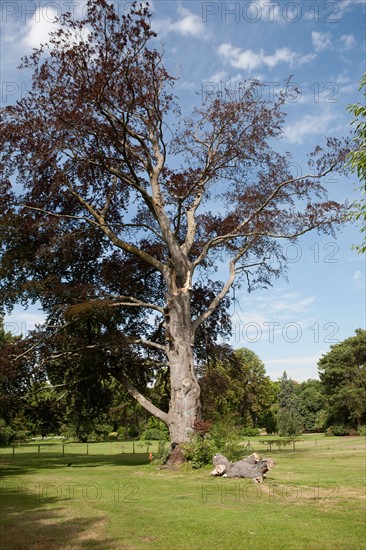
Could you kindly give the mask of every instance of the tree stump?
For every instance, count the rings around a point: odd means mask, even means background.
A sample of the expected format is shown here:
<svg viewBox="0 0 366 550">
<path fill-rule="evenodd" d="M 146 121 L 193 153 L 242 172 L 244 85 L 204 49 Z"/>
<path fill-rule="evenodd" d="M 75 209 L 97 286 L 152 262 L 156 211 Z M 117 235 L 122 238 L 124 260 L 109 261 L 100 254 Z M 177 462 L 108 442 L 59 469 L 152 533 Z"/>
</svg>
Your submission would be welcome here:
<svg viewBox="0 0 366 550">
<path fill-rule="evenodd" d="M 230 462 L 226 457 L 220 454 L 216 454 L 213 458 L 214 469 L 210 472 L 212 476 L 219 476 L 231 478 L 250 478 L 256 483 L 261 483 L 267 472 L 275 466 L 275 462 L 271 459 L 261 459 L 257 453 L 254 453 L 249 456 L 235 463 Z"/>
<path fill-rule="evenodd" d="M 171 451 L 168 457 L 166 464 L 166 468 L 171 469 L 175 469 L 182 465 L 185 461 L 185 458 L 183 453 L 182 450 L 178 444 L 174 443 L 171 446 Z"/>
</svg>

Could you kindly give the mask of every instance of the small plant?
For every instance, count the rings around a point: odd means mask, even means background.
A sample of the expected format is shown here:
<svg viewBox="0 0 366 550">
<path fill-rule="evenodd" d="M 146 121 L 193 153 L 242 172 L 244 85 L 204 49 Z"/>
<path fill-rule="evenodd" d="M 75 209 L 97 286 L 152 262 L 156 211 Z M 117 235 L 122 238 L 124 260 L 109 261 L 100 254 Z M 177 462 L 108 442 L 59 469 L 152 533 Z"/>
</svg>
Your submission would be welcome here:
<svg viewBox="0 0 366 550">
<path fill-rule="evenodd" d="M 247 437 L 254 437 L 260 435 L 260 430 L 256 428 L 245 427 L 240 431 L 240 435 Z"/>
<path fill-rule="evenodd" d="M 355 428 L 355 426 L 345 425 L 333 425 L 329 427 L 328 427 L 324 434 L 327 436 L 349 436 L 366 435 L 360 433 L 360 429 L 365 428 L 365 426 L 362 426 L 358 429 Z"/>
<path fill-rule="evenodd" d="M 227 456 L 229 460 L 236 460 L 242 457 L 243 453 L 243 448 L 240 439 L 240 435 L 238 429 L 233 425 L 226 423 L 217 423 L 213 425 L 208 433 L 197 432 L 192 437 L 190 443 L 184 445 L 183 450 L 186 460 L 190 463 L 193 468 L 199 468 L 207 464 L 212 463 L 213 456 L 219 452 Z"/>
<path fill-rule="evenodd" d="M 11 426 L 10 426 L 2 419 L 0 419 L 0 445 L 7 445 L 12 442 L 16 435 L 15 431 L 13 430 Z"/>
<path fill-rule="evenodd" d="M 345 434 L 345 427 L 342 425 L 333 425 L 331 426 L 330 426 L 326 429 L 325 434 L 327 436 L 344 436 Z"/>
<path fill-rule="evenodd" d="M 199 468 L 206 464 L 211 463 L 213 456 L 219 451 L 217 444 L 213 438 L 210 434 L 205 434 L 197 433 L 192 436 L 190 443 L 183 445 L 183 453 L 187 462 L 189 462 L 193 468 Z"/>
</svg>

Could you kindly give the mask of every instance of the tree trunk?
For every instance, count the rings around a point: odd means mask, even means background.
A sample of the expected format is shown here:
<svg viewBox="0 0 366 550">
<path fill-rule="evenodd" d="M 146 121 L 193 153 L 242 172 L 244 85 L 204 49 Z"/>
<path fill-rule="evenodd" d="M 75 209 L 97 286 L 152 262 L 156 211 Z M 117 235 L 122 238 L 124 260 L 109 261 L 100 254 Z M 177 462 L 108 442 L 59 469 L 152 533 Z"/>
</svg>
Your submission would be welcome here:
<svg viewBox="0 0 366 550">
<path fill-rule="evenodd" d="M 194 429 L 195 421 L 201 418 L 200 388 L 195 375 L 194 366 L 192 322 L 190 308 L 190 292 L 188 288 L 182 288 L 174 293 L 170 293 L 168 300 L 168 306 L 166 314 L 166 326 L 168 345 L 168 357 L 170 369 L 171 393 L 168 417 L 168 424 L 171 443 L 181 444 L 189 441 Z"/>
<path fill-rule="evenodd" d="M 230 462 L 226 457 L 220 454 L 215 455 L 213 459 L 213 463 L 215 467 L 210 474 L 216 476 L 221 476 L 231 478 L 237 477 L 240 478 L 250 478 L 256 483 L 261 483 L 267 472 L 275 466 L 275 462 L 271 459 L 261 459 L 257 453 L 253 453 L 253 454 L 244 459 L 234 463 Z"/>
<path fill-rule="evenodd" d="M 168 414 L 162 411 L 137 390 L 126 376 L 120 374 L 119 379 L 124 385 L 128 392 L 148 411 L 167 425 L 169 429 L 172 452 L 168 464 L 176 465 L 183 462 L 184 458 L 180 448 L 181 444 L 188 442 L 195 430 L 195 422 L 201 418 L 200 388 L 195 374 L 193 349 L 194 341 L 194 329 L 191 316 L 191 271 L 186 267 L 178 278 L 173 268 L 167 280 L 167 304 L 164 309 L 165 319 L 164 323 L 167 344 L 165 349 L 169 363 L 171 390 Z"/>
</svg>

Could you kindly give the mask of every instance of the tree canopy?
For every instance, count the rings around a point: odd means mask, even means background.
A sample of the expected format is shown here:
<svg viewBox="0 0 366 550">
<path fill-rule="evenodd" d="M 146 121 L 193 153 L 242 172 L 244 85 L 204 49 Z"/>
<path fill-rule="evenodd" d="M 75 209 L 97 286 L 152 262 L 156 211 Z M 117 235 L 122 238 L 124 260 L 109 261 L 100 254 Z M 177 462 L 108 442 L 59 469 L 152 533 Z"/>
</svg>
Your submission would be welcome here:
<svg viewBox="0 0 366 550">
<path fill-rule="evenodd" d="M 348 338 L 341 343 L 332 345 L 330 351 L 321 357 L 318 363 L 318 368 L 321 381 L 324 387 L 327 398 L 329 409 L 329 419 L 328 423 L 351 424 L 361 425 L 361 423 L 366 421 L 366 330 L 357 329 L 355 336 Z"/>
<path fill-rule="evenodd" d="M 354 126 L 355 135 L 352 149 L 349 154 L 348 158 L 351 168 L 357 175 L 362 184 L 355 189 L 361 193 L 360 200 L 355 201 L 351 217 L 355 220 L 360 222 L 361 233 L 365 233 L 366 229 L 366 191 L 365 187 L 366 183 L 366 107 L 365 102 L 361 103 L 357 103 L 348 106 L 348 110 L 356 117 L 352 122 Z M 366 72 L 361 80 L 359 89 L 363 91 L 363 95 L 366 99 Z M 361 244 L 355 247 L 361 253 L 366 252 L 366 234 Z"/>
<path fill-rule="evenodd" d="M 252 427 L 260 425 L 259 420 L 267 413 L 275 398 L 270 379 L 266 374 L 264 364 L 254 352 L 246 348 L 234 350 L 226 346 L 222 346 L 218 351 L 204 366 L 202 375 L 199 379 L 202 392 L 202 401 L 205 418 L 212 419 L 234 419 L 240 425 L 246 427 Z"/>
<path fill-rule="evenodd" d="M 23 59 L 22 68 L 32 71 L 32 89 L 19 103 L 3 108 L 0 131 L 0 196 L 1 230 L 0 299 L 10 311 L 16 302 L 28 303 L 38 300 L 47 315 L 47 323 L 32 335 L 27 357 L 57 383 L 77 384 L 89 380 L 98 387 L 103 371 L 115 376 L 144 408 L 168 425 L 172 442 L 187 442 L 201 413 L 200 389 L 195 370 L 203 336 L 213 342 L 218 332 L 229 329 L 224 303 L 235 280 L 243 280 L 251 290 L 267 285 L 285 269 L 282 245 L 288 239 L 292 241 L 312 230 L 328 233 L 345 219 L 346 207 L 330 199 L 321 179 L 332 170 L 342 170 L 347 151 L 339 140 L 330 138 L 310 154 L 310 173 L 292 174 L 290 153 L 281 154 L 274 148 L 283 131 L 285 96 L 281 92 L 272 104 L 261 98 L 259 81 L 249 81 L 240 100 L 222 101 L 218 95 L 203 106 L 195 106 L 190 116 L 183 116 L 173 92 L 175 79 L 163 65 L 163 52 L 156 49 L 155 33 L 151 29 L 149 7 L 135 4 L 121 17 L 107 0 L 87 0 L 84 19 L 76 22 L 70 14 L 61 15 L 60 28 L 51 34 L 48 42 Z M 169 410 L 163 410 L 143 394 L 148 381 L 161 368 L 169 370 Z M 223 282 L 212 280 L 221 257 L 228 269 Z"/>
<path fill-rule="evenodd" d="M 299 434 L 302 427 L 302 418 L 300 412 L 300 402 L 296 392 L 296 387 L 297 383 L 288 378 L 286 370 L 280 380 L 280 389 L 278 395 L 279 409 L 277 415 L 277 425 L 279 436 L 293 436 Z"/>
</svg>

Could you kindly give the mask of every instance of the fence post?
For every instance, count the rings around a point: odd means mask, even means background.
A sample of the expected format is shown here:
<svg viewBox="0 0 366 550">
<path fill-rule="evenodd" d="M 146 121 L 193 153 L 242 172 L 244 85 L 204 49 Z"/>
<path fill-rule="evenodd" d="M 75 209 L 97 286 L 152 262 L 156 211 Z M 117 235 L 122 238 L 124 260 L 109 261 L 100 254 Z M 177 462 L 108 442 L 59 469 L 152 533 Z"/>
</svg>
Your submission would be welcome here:
<svg viewBox="0 0 366 550">
<path fill-rule="evenodd" d="M 15 445 L 12 445 L 12 450 L 13 448 L 12 454 L 12 458 L 15 458 Z"/>
<path fill-rule="evenodd" d="M 135 443 L 133 440 L 133 454 L 135 454 Z"/>
<path fill-rule="evenodd" d="M 65 452 L 65 446 L 66 445 L 62 444 L 62 456 L 64 456 Z"/>
<path fill-rule="evenodd" d="M 40 444 L 38 444 L 38 453 L 40 453 Z"/>
<path fill-rule="evenodd" d="M 89 454 L 88 449 L 88 443 L 86 443 L 86 455 L 88 455 Z"/>
</svg>

